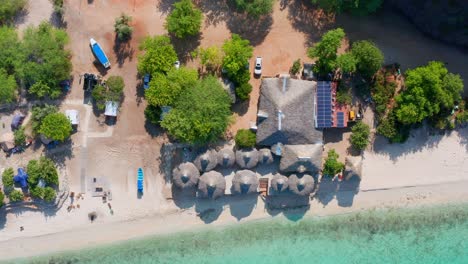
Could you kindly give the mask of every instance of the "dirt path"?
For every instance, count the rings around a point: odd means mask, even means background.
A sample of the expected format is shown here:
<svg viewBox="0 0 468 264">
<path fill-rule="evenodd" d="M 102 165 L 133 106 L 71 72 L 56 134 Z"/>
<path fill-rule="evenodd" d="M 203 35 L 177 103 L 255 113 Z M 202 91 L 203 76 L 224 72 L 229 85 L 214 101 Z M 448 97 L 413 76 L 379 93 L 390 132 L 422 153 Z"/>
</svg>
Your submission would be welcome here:
<svg viewBox="0 0 468 264">
<path fill-rule="evenodd" d="M 20 32 L 21 32 L 30 25 L 37 26 L 43 21 L 51 21 L 53 13 L 53 6 L 50 0 L 28 0 L 27 10 L 24 14 L 20 14 L 16 19 L 15 24 Z"/>
</svg>

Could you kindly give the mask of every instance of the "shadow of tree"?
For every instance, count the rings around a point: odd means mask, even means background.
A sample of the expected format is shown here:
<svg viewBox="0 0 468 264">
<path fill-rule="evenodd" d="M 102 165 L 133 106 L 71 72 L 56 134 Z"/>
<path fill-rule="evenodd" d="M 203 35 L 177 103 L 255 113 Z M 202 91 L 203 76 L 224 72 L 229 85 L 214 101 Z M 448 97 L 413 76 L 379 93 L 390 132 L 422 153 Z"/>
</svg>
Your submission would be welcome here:
<svg viewBox="0 0 468 264">
<path fill-rule="evenodd" d="M 113 50 L 116 55 L 118 66 L 120 68 L 121 68 L 127 58 L 130 61 L 132 61 L 133 57 L 135 51 L 133 47 L 131 47 L 130 41 L 123 41 L 119 40 L 116 35 L 114 42 Z"/>
<path fill-rule="evenodd" d="M 241 195 L 229 197 L 229 206 L 231 215 L 235 217 L 238 221 L 250 215 L 255 207 L 256 207 L 258 199 L 258 194 L 248 194 L 244 195 Z"/>
<path fill-rule="evenodd" d="M 348 207 L 352 206 L 354 198 L 354 196 L 358 194 L 359 192 L 359 188 L 361 180 L 360 178 L 355 176 L 345 181 L 340 182 L 338 188 L 336 195 L 336 198 L 339 206 L 344 207 Z"/>
<path fill-rule="evenodd" d="M 269 34 L 271 27 L 273 23 L 273 18 L 271 14 L 258 18 L 258 19 L 250 17 L 246 14 L 236 13 L 232 13 L 226 22 L 227 26 L 231 32 L 239 35 L 243 38 L 249 40 L 251 45 L 256 46 L 262 43 L 267 35 Z"/>
<path fill-rule="evenodd" d="M 221 22 L 226 21 L 231 14 L 229 6 L 225 0 L 195 0 L 197 6 L 201 9 L 204 14 L 205 20 L 205 26 L 209 26 L 211 25 L 216 26 Z"/>
<path fill-rule="evenodd" d="M 163 14 L 167 14 L 172 11 L 174 2 L 175 3 L 179 1 L 177 0 L 160 0 L 156 6 L 158 10 L 162 12 Z"/>
<path fill-rule="evenodd" d="M 314 197 L 322 204 L 325 206 L 334 198 L 338 188 L 337 181 L 329 177 L 322 177 L 316 193 Z"/>
<path fill-rule="evenodd" d="M 235 113 L 236 113 L 241 116 L 242 116 L 247 113 L 249 106 L 249 100 L 253 100 L 251 99 L 243 101 L 240 102 L 237 102 L 231 106 L 231 110 Z"/>
<path fill-rule="evenodd" d="M 13 24 L 16 26 L 20 25 L 21 24 L 25 23 L 26 19 L 27 15 L 28 17 L 29 11 L 26 9 L 24 9 L 16 13 L 16 15 L 13 20 Z"/>
<path fill-rule="evenodd" d="M 221 214 L 223 211 L 223 206 L 225 202 L 223 198 L 225 198 L 226 197 L 222 197 L 214 201 L 210 199 L 197 199 L 195 202 L 195 211 L 197 212 L 197 216 L 203 221 L 208 224 L 213 222 L 218 219 Z"/>
<path fill-rule="evenodd" d="M 65 162 L 70 159 L 74 158 L 73 149 L 73 143 L 71 139 L 68 139 L 68 140 L 60 144 L 56 147 L 52 149 L 44 148 L 44 150 L 45 156 L 53 160 L 57 166 L 61 167 L 62 169 L 65 165 Z"/>
<path fill-rule="evenodd" d="M 63 15 L 56 13 L 58 12 L 53 12 L 50 17 L 49 19 L 49 23 L 53 25 L 54 27 L 63 29 L 67 28 L 67 23 L 64 19 Z"/>
<path fill-rule="evenodd" d="M 200 44 L 201 40 L 201 34 L 199 34 L 195 36 L 189 36 L 182 39 L 176 37 L 172 35 L 170 35 L 171 41 L 177 54 L 178 58 L 181 63 L 185 63 L 191 60 L 192 60 L 191 54 L 190 53 L 196 49 Z"/>
</svg>

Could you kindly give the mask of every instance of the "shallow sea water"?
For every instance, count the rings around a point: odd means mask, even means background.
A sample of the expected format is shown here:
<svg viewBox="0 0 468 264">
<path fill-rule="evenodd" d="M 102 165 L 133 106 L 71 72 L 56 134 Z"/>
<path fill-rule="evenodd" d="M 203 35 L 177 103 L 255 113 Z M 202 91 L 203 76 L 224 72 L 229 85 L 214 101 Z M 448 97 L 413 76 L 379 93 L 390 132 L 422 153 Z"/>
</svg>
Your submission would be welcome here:
<svg viewBox="0 0 468 264">
<path fill-rule="evenodd" d="M 320 218 L 305 218 L 296 222 L 285 220 L 272 220 L 236 225 L 230 227 L 206 229 L 192 233 L 185 233 L 166 236 L 159 236 L 129 241 L 102 247 L 14 261 L 13 263 L 169 263 L 264 263 L 268 264 L 285 263 L 445 263 L 468 263 L 468 204 L 412 209 L 394 209 L 386 211 L 371 211 L 360 213 Z"/>
</svg>

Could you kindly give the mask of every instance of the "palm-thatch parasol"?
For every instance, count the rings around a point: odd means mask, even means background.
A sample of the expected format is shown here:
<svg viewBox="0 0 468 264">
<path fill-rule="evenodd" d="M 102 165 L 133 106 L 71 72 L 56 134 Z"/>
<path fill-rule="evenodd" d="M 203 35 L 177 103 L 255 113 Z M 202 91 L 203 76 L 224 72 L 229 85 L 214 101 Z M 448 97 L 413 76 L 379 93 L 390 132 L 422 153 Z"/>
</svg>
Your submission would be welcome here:
<svg viewBox="0 0 468 264">
<path fill-rule="evenodd" d="M 194 164 L 189 162 L 186 162 L 181 164 L 173 170 L 173 183 L 178 187 L 183 189 L 186 188 L 194 187 L 198 182 L 200 175 L 199 171 L 198 170 Z"/>
<path fill-rule="evenodd" d="M 306 174 L 299 175 L 297 174 L 292 174 L 289 178 L 288 180 L 289 188 L 292 192 L 298 195 L 301 195 L 306 196 L 311 194 L 314 188 L 315 179 L 310 175 Z"/>
<path fill-rule="evenodd" d="M 235 154 L 233 150 L 229 148 L 222 148 L 217 154 L 217 160 L 219 165 L 225 168 L 230 167 L 235 163 Z"/>
<path fill-rule="evenodd" d="M 345 161 L 345 165 L 344 176 L 346 180 L 348 180 L 354 177 L 358 177 L 356 178 L 360 180 L 362 175 L 362 157 L 346 157 Z"/>
<path fill-rule="evenodd" d="M 241 168 L 245 168 L 249 169 L 252 168 L 256 166 L 258 162 L 258 151 L 254 148 L 250 149 L 248 149 L 244 150 L 244 149 L 236 151 L 236 162 Z"/>
<path fill-rule="evenodd" d="M 210 171 L 205 173 L 199 178 L 198 189 L 200 196 L 206 198 L 210 198 L 215 199 L 225 194 L 226 184 L 225 178 L 218 172 L 214 171 Z"/>
<path fill-rule="evenodd" d="M 217 158 L 216 151 L 209 149 L 197 156 L 194 162 L 195 166 L 197 167 L 199 171 L 204 172 L 210 171 L 210 170 L 214 169 L 217 165 Z"/>
<path fill-rule="evenodd" d="M 277 174 L 274 175 L 271 180 L 271 186 L 275 191 L 280 192 L 285 191 L 288 187 L 288 178 L 285 176 L 277 173 Z"/>
<path fill-rule="evenodd" d="M 264 164 L 271 164 L 273 161 L 273 157 L 270 149 L 266 148 L 262 148 L 264 149 L 260 149 L 258 153 L 259 153 L 259 163 Z"/>
<path fill-rule="evenodd" d="M 257 192 L 257 189 L 259 185 L 259 180 L 257 176 L 253 171 L 247 170 L 239 170 L 241 171 L 237 171 L 233 178 L 232 183 L 233 181 L 233 190 L 235 193 L 242 194 L 254 193 Z"/>
</svg>

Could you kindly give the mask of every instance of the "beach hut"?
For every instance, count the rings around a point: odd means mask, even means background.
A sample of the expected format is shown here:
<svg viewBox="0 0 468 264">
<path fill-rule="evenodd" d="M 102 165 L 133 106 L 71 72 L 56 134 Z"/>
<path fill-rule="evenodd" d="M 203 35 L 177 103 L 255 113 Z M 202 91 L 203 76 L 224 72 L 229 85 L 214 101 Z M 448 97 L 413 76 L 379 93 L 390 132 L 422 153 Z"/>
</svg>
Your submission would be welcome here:
<svg viewBox="0 0 468 264">
<path fill-rule="evenodd" d="M 177 187 L 181 188 L 181 189 L 194 187 L 198 182 L 200 175 L 200 174 L 198 170 L 194 164 L 189 162 L 185 162 L 176 167 L 173 171 L 173 182 Z"/>
<path fill-rule="evenodd" d="M 239 170 L 241 171 L 237 171 L 233 178 L 232 183 L 233 192 L 237 194 L 241 194 L 256 193 L 259 185 L 259 180 L 255 172 L 248 170 Z"/>
<path fill-rule="evenodd" d="M 216 167 L 218 163 L 217 159 L 217 155 L 216 151 L 209 149 L 208 149 L 197 156 L 194 162 L 195 166 L 197 167 L 199 171 L 204 172 L 206 172 L 212 170 Z"/>
<path fill-rule="evenodd" d="M 198 189 L 199 196 L 203 198 L 208 198 L 215 199 L 224 195 L 225 194 L 226 184 L 225 178 L 218 172 L 214 171 L 210 171 L 205 173 L 199 178 Z"/>
<path fill-rule="evenodd" d="M 256 166 L 258 162 L 258 151 L 254 148 L 250 149 L 245 149 L 237 150 L 236 153 L 236 163 L 242 168 L 250 169 Z"/>
<path fill-rule="evenodd" d="M 104 115 L 108 117 L 115 117 L 117 116 L 118 108 L 118 103 L 113 101 L 107 101 L 105 104 L 105 111 Z"/>
<path fill-rule="evenodd" d="M 288 189 L 288 178 L 285 176 L 280 174 L 276 174 L 272 177 L 271 182 L 271 186 L 274 191 L 278 192 L 282 192 Z"/>
<path fill-rule="evenodd" d="M 28 175 L 26 173 L 23 168 L 18 168 L 18 173 L 13 179 L 15 183 L 20 185 L 22 189 L 23 188 L 26 188 L 27 186 Z"/>
<path fill-rule="evenodd" d="M 4 150 L 2 151 L 8 152 L 12 150 L 15 146 L 14 141 L 14 134 L 11 132 L 7 133 L 2 134 L 1 139 L 1 148 Z"/>
<path fill-rule="evenodd" d="M 235 154 L 233 150 L 229 148 L 224 148 L 217 152 L 217 160 L 219 165 L 225 168 L 232 167 L 235 162 Z"/>
<path fill-rule="evenodd" d="M 314 178 L 310 175 L 306 174 L 292 174 L 291 176 L 290 174 L 288 181 L 289 189 L 294 193 L 298 195 L 306 196 L 311 194 L 315 186 L 315 182 Z"/>
<path fill-rule="evenodd" d="M 344 176 L 346 180 L 356 177 L 357 180 L 361 180 L 362 174 L 362 157 L 358 156 L 360 157 L 346 157 L 345 161 L 345 165 Z"/>
<path fill-rule="evenodd" d="M 259 163 L 264 164 L 271 164 L 273 161 L 273 157 L 270 149 L 266 148 L 262 148 L 264 149 L 260 149 L 258 153 L 259 153 Z"/>
</svg>

